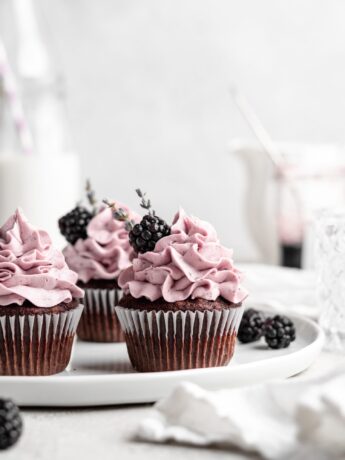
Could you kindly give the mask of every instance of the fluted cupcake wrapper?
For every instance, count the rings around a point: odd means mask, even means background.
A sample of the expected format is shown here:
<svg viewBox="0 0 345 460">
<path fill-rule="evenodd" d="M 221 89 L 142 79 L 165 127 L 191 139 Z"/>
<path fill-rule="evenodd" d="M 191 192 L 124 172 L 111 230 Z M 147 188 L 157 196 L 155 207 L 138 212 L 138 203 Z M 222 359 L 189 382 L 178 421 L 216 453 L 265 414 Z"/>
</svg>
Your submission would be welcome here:
<svg viewBox="0 0 345 460">
<path fill-rule="evenodd" d="M 22 315 L 0 315 L 0 375 L 49 375 L 58 373 L 64 370 L 69 363 L 74 339 L 78 323 L 83 309 L 83 304 L 75 308 L 64 312 Z"/>
<path fill-rule="evenodd" d="M 228 364 L 234 352 L 237 333 L 243 312 L 242 306 L 222 310 L 202 311 L 150 311 L 126 308 L 117 306 L 116 310 L 121 326 L 124 331 L 129 356 L 133 366 L 136 370 L 146 372 L 175 370 L 221 366 Z"/>
<path fill-rule="evenodd" d="M 77 334 L 81 340 L 96 342 L 124 342 L 124 336 L 114 308 L 118 303 L 122 295 L 122 291 L 118 289 L 102 289 L 84 288 L 85 296 L 83 302 L 85 307 L 78 327 Z"/>
</svg>

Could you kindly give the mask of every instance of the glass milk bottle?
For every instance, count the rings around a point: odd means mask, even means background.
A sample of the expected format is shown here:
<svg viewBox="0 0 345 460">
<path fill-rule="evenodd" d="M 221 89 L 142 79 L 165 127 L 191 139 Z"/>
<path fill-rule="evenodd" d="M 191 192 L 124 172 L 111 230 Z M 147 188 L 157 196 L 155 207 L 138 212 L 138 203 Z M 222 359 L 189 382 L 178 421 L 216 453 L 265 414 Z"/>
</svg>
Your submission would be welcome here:
<svg viewBox="0 0 345 460">
<path fill-rule="evenodd" d="M 45 23 L 39 13 L 39 2 L 31 0 L 14 0 L 7 3 L 2 15 L 2 21 L 13 26 L 3 28 L 5 35 L 3 39 L 8 64 L 0 82 L 2 100 L 0 154 L 0 226 L 18 205 L 33 223 L 49 231 L 56 243 L 63 244 L 63 240 L 58 231 L 57 224 L 58 218 L 72 208 L 80 197 L 79 159 L 71 150 L 66 120 L 66 98 L 63 78 L 57 68 L 53 53 L 45 32 Z M 8 85 L 8 74 L 11 70 L 14 81 Z"/>
</svg>

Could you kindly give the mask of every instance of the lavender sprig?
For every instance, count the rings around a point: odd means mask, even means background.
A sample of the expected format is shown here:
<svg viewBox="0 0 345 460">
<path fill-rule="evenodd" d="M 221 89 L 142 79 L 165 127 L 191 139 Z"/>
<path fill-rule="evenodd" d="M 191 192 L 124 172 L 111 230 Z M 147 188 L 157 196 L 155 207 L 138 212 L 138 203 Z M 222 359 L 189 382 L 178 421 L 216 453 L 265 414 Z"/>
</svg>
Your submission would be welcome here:
<svg viewBox="0 0 345 460">
<path fill-rule="evenodd" d="M 96 214 L 98 210 L 98 206 L 97 205 L 98 201 L 96 197 L 95 192 L 92 188 L 91 183 L 89 179 L 87 179 L 85 189 L 86 191 L 86 195 L 90 205 L 92 206 L 94 215 Z"/>
<path fill-rule="evenodd" d="M 141 200 L 140 205 L 142 208 L 147 210 L 149 214 L 154 216 L 155 215 L 155 211 L 153 210 L 151 210 L 151 200 L 146 198 L 146 193 L 141 191 L 139 188 L 135 190 L 137 194 Z"/>
<path fill-rule="evenodd" d="M 122 208 L 116 208 L 116 203 L 113 201 L 109 201 L 108 199 L 104 199 L 103 202 L 104 203 L 110 208 L 111 208 L 114 219 L 123 222 L 125 222 L 125 229 L 129 232 L 132 230 L 135 224 L 134 220 L 130 219 L 128 212 L 126 211 Z"/>
</svg>

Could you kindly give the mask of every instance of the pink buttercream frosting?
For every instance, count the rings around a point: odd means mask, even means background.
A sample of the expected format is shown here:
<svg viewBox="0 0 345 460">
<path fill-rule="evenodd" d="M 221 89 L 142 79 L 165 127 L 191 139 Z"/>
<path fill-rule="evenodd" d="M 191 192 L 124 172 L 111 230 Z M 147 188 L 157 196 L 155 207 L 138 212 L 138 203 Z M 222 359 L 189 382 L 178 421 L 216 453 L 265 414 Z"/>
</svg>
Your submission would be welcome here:
<svg viewBox="0 0 345 460">
<path fill-rule="evenodd" d="M 17 210 L 0 229 L 0 305 L 4 306 L 12 304 L 22 305 L 26 300 L 38 307 L 52 307 L 62 302 L 69 302 L 74 298 L 83 298 L 83 291 L 76 286 L 77 274 L 69 269 L 61 252 L 53 247 L 49 235 L 45 231 L 36 229 L 29 224 L 21 212 Z"/>
<path fill-rule="evenodd" d="M 129 266 L 134 254 L 133 250 L 129 242 L 127 230 L 125 228 L 125 223 L 114 219 L 110 208 L 105 208 L 89 221 L 87 232 L 88 237 L 84 240 L 80 239 L 73 245 L 68 245 L 64 250 L 64 254 L 69 267 L 77 272 L 80 280 L 85 283 L 91 280 L 99 279 L 103 280 L 116 279 L 121 271 Z M 118 207 L 122 208 L 129 213 L 130 218 L 136 222 L 139 220 L 139 216 L 132 212 L 124 205 L 117 203 Z"/>
<path fill-rule="evenodd" d="M 219 242 L 215 229 L 208 223 L 194 217 L 188 216 L 181 208 L 174 219 L 170 235 L 158 241 L 153 251 L 140 254 L 134 259 L 132 265 L 121 273 L 118 281 L 120 286 L 126 294 L 130 294 L 135 298 L 144 297 L 152 301 L 162 298 L 169 303 L 188 299 L 202 298 L 208 300 L 215 300 L 220 296 L 228 301 L 236 304 L 242 302 L 247 296 L 247 292 L 241 287 L 242 275 L 240 271 L 235 268 L 232 257 L 233 251 L 222 246 Z"/>
</svg>

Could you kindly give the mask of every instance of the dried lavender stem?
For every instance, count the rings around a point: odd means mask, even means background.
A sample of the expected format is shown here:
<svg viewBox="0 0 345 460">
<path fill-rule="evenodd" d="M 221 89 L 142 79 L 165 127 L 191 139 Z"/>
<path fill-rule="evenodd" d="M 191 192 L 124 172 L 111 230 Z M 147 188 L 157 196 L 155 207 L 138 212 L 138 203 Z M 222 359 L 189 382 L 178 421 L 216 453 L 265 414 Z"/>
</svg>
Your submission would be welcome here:
<svg viewBox="0 0 345 460">
<path fill-rule="evenodd" d="M 135 222 L 129 218 L 129 214 L 122 208 L 116 208 L 116 204 L 113 200 L 111 203 L 108 199 L 104 199 L 103 202 L 104 203 L 110 208 L 111 208 L 114 219 L 123 222 L 125 222 L 125 227 L 128 232 L 132 229 L 135 224 Z"/>
<path fill-rule="evenodd" d="M 98 210 L 98 206 L 97 205 L 98 201 L 96 197 L 95 192 L 92 188 L 91 183 L 89 179 L 87 179 L 86 184 L 85 191 L 86 189 L 86 195 L 89 202 L 93 209 L 93 213 L 94 215 L 96 214 Z"/>
<path fill-rule="evenodd" d="M 151 210 L 151 203 L 150 199 L 146 199 L 146 195 L 145 191 L 144 194 L 140 189 L 136 189 L 137 196 L 138 195 L 141 199 L 140 206 L 144 209 L 148 210 L 149 214 L 151 215 L 155 215 L 155 211 L 153 210 Z"/>
</svg>

